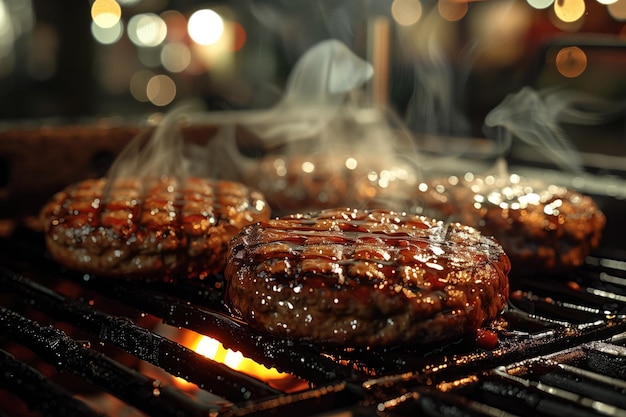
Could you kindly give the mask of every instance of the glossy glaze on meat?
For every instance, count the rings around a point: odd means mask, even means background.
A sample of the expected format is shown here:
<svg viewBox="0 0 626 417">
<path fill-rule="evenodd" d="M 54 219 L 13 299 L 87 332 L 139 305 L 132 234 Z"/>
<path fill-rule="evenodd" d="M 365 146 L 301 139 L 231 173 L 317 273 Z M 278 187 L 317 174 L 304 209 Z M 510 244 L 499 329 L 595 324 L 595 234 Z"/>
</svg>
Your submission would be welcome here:
<svg viewBox="0 0 626 417">
<path fill-rule="evenodd" d="M 586 256 L 599 246 L 603 228 L 606 222 L 605 216 L 591 198 L 562 186 L 547 184 L 539 180 L 531 180 L 514 174 L 502 176 L 478 176 L 467 174 L 461 178 L 455 176 L 433 180 L 421 185 L 416 200 L 427 215 L 459 222 L 478 228 L 483 234 L 494 236 L 504 248 L 512 263 L 514 273 L 543 271 L 554 273 L 582 265 Z"/>
<path fill-rule="evenodd" d="M 500 246 L 474 229 L 457 224 L 446 224 L 428 218 L 381 210 L 328 209 L 314 214 L 298 214 L 261 222 L 247 227 L 231 241 L 225 275 L 227 282 L 227 303 L 252 326 L 279 336 L 345 346 L 389 346 L 411 343 L 420 344 L 446 340 L 475 332 L 483 323 L 496 317 L 504 308 L 508 295 L 509 260 Z"/>
<path fill-rule="evenodd" d="M 269 218 L 269 208 L 261 194 L 235 182 L 188 178 L 183 181 L 168 177 L 153 180 L 125 179 L 109 183 L 104 178 L 82 181 L 55 194 L 42 210 L 40 216 L 44 229 L 47 247 L 51 255 L 62 264 L 76 270 L 110 276 L 136 277 L 179 272 L 195 277 L 222 271 L 225 265 L 225 257 L 228 241 L 246 225 Z"/>
<path fill-rule="evenodd" d="M 244 175 L 244 182 L 261 191 L 276 214 L 286 214 L 313 211 L 338 207 L 375 208 L 397 209 L 399 205 L 406 208 L 406 199 L 417 184 L 415 168 L 398 159 L 381 158 L 377 155 L 355 155 L 336 153 L 326 150 L 321 152 L 302 155 L 277 155 L 269 154 L 260 159 L 257 168 Z"/>
</svg>

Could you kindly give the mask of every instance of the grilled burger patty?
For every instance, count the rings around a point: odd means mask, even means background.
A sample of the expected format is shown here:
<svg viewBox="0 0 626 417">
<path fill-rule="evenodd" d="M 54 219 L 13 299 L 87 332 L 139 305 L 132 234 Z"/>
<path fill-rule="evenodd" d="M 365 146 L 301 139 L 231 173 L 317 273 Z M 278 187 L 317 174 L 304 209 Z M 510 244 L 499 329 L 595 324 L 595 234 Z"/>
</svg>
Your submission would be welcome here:
<svg viewBox="0 0 626 417">
<path fill-rule="evenodd" d="M 475 176 L 470 174 L 463 178 L 453 177 L 436 179 L 422 185 L 417 200 L 424 208 L 427 215 L 459 222 L 475 227 L 484 234 L 494 236 L 505 250 L 513 266 L 513 272 L 544 271 L 561 271 L 582 265 L 586 256 L 599 246 L 606 218 L 590 196 L 586 196 L 562 186 L 552 185 L 536 180 L 532 180 L 513 174 L 509 176 Z"/>
<path fill-rule="evenodd" d="M 353 157 L 327 151 L 303 155 L 294 154 L 281 156 L 269 154 L 260 159 L 256 169 L 251 170 L 243 176 L 243 181 L 262 192 L 275 213 L 289 214 L 298 212 L 319 210 L 346 206 L 362 208 L 395 208 L 398 199 L 404 200 L 416 184 L 417 180 L 411 166 L 398 160 L 386 161 L 390 158 L 369 155 Z"/>
<path fill-rule="evenodd" d="M 40 219 L 43 224 L 48 251 L 58 262 L 72 269 L 104 275 L 133 277 L 162 273 L 183 272 L 195 278 L 208 273 L 221 272 L 225 266 L 227 243 L 244 226 L 270 217 L 270 210 L 261 194 L 237 182 L 217 181 L 190 177 L 183 181 L 167 177 L 154 180 L 126 179 L 109 182 L 104 178 L 87 180 L 70 186 L 54 195 L 40 212 Z"/>
<path fill-rule="evenodd" d="M 475 230 L 457 223 L 447 224 L 424 217 L 383 210 L 328 209 L 311 214 L 295 214 L 247 226 L 230 242 L 228 253 L 229 261 L 225 270 L 227 304 L 253 327 L 283 337 L 347 346 L 390 346 L 398 344 L 427 343 L 446 340 L 475 332 L 484 322 L 495 318 L 503 309 L 508 298 L 508 275 L 511 263 L 499 244 Z"/>
</svg>

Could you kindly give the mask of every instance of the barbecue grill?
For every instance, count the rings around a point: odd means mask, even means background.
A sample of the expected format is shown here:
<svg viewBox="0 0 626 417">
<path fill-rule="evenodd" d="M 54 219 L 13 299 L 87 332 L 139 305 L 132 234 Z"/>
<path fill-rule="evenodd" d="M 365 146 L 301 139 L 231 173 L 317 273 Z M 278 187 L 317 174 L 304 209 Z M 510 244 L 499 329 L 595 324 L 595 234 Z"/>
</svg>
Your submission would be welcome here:
<svg viewBox="0 0 626 417">
<path fill-rule="evenodd" d="M 60 46 L 58 72 L 43 59 L 52 47 L 40 47 L 38 76 L 55 73 L 51 80 L 31 79 L 31 95 L 22 93 L 21 77 L 6 77 L 9 65 L 2 64 L 3 95 L 3 117 L 48 117 L 69 117 L 73 119 L 11 120 L 0 126 L 0 393 L 0 416 L 282 416 L 292 414 L 323 417 L 488 416 L 626 416 L 626 248 L 623 243 L 626 206 L 626 174 L 624 156 L 610 148 L 623 137 L 622 117 L 612 120 L 610 136 L 593 126 L 571 125 L 577 144 L 592 145 L 581 154 L 586 170 L 574 175 L 558 171 L 532 147 L 507 156 L 511 171 L 527 177 L 542 178 L 591 194 L 608 218 L 601 246 L 575 271 L 512 276 L 510 300 L 502 316 L 475 335 L 439 345 L 349 349 L 282 339 L 255 331 L 232 314 L 224 303 L 224 277 L 217 275 L 200 280 L 172 277 L 145 282 L 112 279 L 66 269 L 49 257 L 35 215 L 52 193 L 73 182 L 104 175 L 116 157 L 135 136 L 150 133 L 151 117 L 134 120 L 124 117 L 91 118 L 95 112 L 124 114 L 127 107 L 143 115 L 163 102 L 134 102 L 119 92 L 118 80 L 110 81 L 111 90 L 94 91 L 93 39 L 88 35 L 88 17 L 92 1 L 82 3 L 69 12 L 49 1 L 35 1 L 43 21 L 57 26 Z M 330 28 L 333 36 L 362 31 L 356 44 L 368 54 L 378 76 L 371 84 L 373 102 L 385 104 L 388 95 L 406 107 L 411 88 L 420 93 L 411 60 L 422 57 L 419 50 L 400 57 L 399 46 L 388 44 L 393 34 L 387 21 L 366 20 L 369 28 L 345 25 Z M 468 88 L 479 91 L 468 113 L 481 128 L 486 114 L 512 86 L 499 82 L 504 77 L 515 83 L 517 64 L 529 64 L 522 59 L 489 69 L 469 81 Z M 178 81 L 187 82 L 179 93 L 201 94 L 211 110 L 266 106 L 276 98 L 271 94 L 245 102 L 257 85 L 225 77 L 224 88 L 237 83 L 234 102 L 226 103 L 221 84 L 197 92 L 198 75 L 193 68 Z M 308 33 L 300 39 L 283 39 L 285 44 L 313 43 L 322 31 L 308 30 L 319 23 L 330 24 L 351 15 L 357 2 L 346 2 L 345 8 L 332 9 L 343 2 L 310 2 L 324 13 L 287 22 Z M 286 66 L 291 49 L 270 58 L 265 46 L 276 40 L 261 31 L 247 39 L 256 82 L 268 82 L 270 67 Z M 185 342 L 187 336 L 212 338 L 271 373 L 251 372 L 204 353 Z M 563 44 L 546 44 L 525 83 L 542 88 L 561 75 L 540 72 L 559 46 L 573 46 L 565 39 Z M 250 2 L 245 2 L 248 35 L 257 29 L 279 26 L 272 10 Z M 14 17 L 16 42 L 24 42 L 17 29 L 28 31 L 30 2 L 0 1 Z M 416 62 L 426 81 L 447 82 L 452 68 L 440 68 L 436 62 Z M 472 153 L 452 163 L 459 172 L 485 172 L 489 165 Z M 455 155 L 494 146 L 488 141 L 461 138 L 462 148 L 457 148 L 454 138 L 446 137 Z M 604 65 L 617 74 L 607 92 L 620 91 L 623 65 L 612 51 Z M 463 125 L 454 109 L 434 107 L 429 117 Z M 147 46 L 120 43 L 100 49 L 117 51 L 124 61 L 129 51 L 146 52 Z M 215 128 L 194 125 L 183 133 L 186 140 L 205 139 Z M 610 26 L 600 19 L 589 21 L 590 32 L 619 31 L 623 25 L 615 19 Z M 549 34 L 545 27 L 529 27 L 529 43 Z M 444 89 L 437 106 L 455 100 L 457 91 Z M 586 2 L 591 17 L 608 7 L 596 2 Z M 16 72 L 28 72 L 22 54 L 15 54 Z M 220 65 L 214 66 L 217 81 L 200 79 L 200 84 L 220 84 Z M 611 38 L 611 49 L 623 51 L 624 41 Z M 421 32 L 403 31 L 403 40 L 418 38 Z M 422 132 L 456 136 L 453 125 L 448 132 Z M 531 45 L 516 44 L 522 55 Z M 43 29 L 32 43 L 48 35 Z M 144 5 L 123 11 L 142 12 Z M 515 49 L 504 36 L 507 51 Z M 579 64 L 575 56 L 564 64 Z M 483 37 L 499 37 L 487 31 Z M 448 2 L 465 7 L 467 2 Z M 292 3 L 281 1 L 287 10 Z"/>
<path fill-rule="evenodd" d="M 377 349 L 340 349 L 284 340 L 254 331 L 229 313 L 223 302 L 224 283 L 221 275 L 194 282 L 183 278 L 145 282 L 108 279 L 65 269 L 48 257 L 40 230 L 9 218 L 0 243 L 0 278 L 4 292 L 0 295 L 1 409 L 3 415 L 118 415 L 123 411 L 129 415 L 175 415 L 252 416 L 297 414 L 342 416 L 475 415 L 497 416 L 522 415 L 626 415 L 626 254 L 619 242 L 624 199 L 614 193 L 594 196 L 609 218 L 603 244 L 579 270 L 562 274 L 518 276 L 511 279 L 511 299 L 503 317 L 480 331 L 476 339 L 460 339 L 444 345 Z M 281 383 L 236 370 L 183 346 L 178 334 L 186 330 L 209 336 L 257 363 L 289 376 Z M 194 390 L 175 382 L 177 377 L 193 383 Z"/>
</svg>

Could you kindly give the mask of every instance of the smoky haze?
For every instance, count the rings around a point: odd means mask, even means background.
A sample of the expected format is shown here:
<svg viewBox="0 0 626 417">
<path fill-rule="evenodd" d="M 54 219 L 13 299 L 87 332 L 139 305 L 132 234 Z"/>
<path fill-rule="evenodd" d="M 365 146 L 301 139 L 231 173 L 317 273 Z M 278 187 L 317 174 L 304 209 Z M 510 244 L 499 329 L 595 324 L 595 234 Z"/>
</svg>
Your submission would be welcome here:
<svg viewBox="0 0 626 417">
<path fill-rule="evenodd" d="M 582 173 L 585 168 L 581 154 L 564 130 L 563 125 L 600 125 L 623 115 L 626 108 L 626 103 L 609 100 L 583 92 L 558 87 L 536 90 L 530 87 L 524 87 L 519 92 L 509 95 L 497 106 L 487 114 L 484 124 L 485 135 L 497 142 L 498 156 L 503 157 L 509 152 L 517 140 L 536 152 L 549 158 L 558 169 L 573 173 Z"/>
<path fill-rule="evenodd" d="M 210 112 L 195 103 L 187 103 L 166 114 L 148 139 L 138 138 L 130 144 L 115 162 L 109 174 L 110 178 L 138 177 L 146 179 L 162 175 L 184 178 L 189 175 L 239 181 L 260 189 L 271 198 L 276 194 L 275 205 L 283 205 L 278 199 L 301 202 L 285 209 L 308 209 L 342 205 L 365 206 L 380 198 L 380 192 L 386 192 L 385 201 L 400 200 L 405 193 L 397 188 L 415 184 L 418 176 L 412 151 L 407 154 L 406 147 L 412 145 L 411 136 L 404 124 L 391 110 L 382 106 L 372 106 L 364 88 L 374 75 L 372 65 L 354 53 L 340 41 L 330 39 L 318 43 L 306 51 L 293 68 L 280 101 L 272 108 L 255 111 L 228 111 Z M 183 139 L 181 129 L 190 125 L 208 125 L 216 127 L 216 133 L 204 143 L 192 143 Z M 311 207 L 312 202 L 318 202 L 323 207 Z M 251 156 L 247 149 L 253 149 L 256 154 Z"/>
</svg>

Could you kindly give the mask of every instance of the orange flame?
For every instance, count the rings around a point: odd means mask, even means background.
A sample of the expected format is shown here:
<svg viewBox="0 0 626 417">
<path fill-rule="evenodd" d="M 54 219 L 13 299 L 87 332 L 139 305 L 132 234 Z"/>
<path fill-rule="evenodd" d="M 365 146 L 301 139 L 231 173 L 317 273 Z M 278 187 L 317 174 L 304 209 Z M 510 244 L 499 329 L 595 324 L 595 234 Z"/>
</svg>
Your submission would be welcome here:
<svg viewBox="0 0 626 417">
<path fill-rule="evenodd" d="M 286 378 L 288 374 L 282 373 L 273 368 L 268 368 L 250 359 L 243 356 L 240 352 L 225 348 L 219 341 L 211 337 L 197 334 L 198 336 L 189 348 L 204 356 L 216 361 L 222 363 L 231 368 L 264 381 Z"/>
<path fill-rule="evenodd" d="M 269 385 L 282 390 L 289 391 L 300 389 L 303 383 L 300 379 L 292 375 L 280 372 L 274 368 L 269 368 L 246 357 L 240 352 L 225 348 L 222 343 L 211 337 L 204 335 L 185 329 L 177 329 L 174 338 L 182 345 L 204 356 L 217 362 L 222 363 L 230 368 L 265 382 Z M 191 391 L 195 389 L 196 385 L 178 377 L 174 377 L 174 382 L 179 388 Z"/>
</svg>

